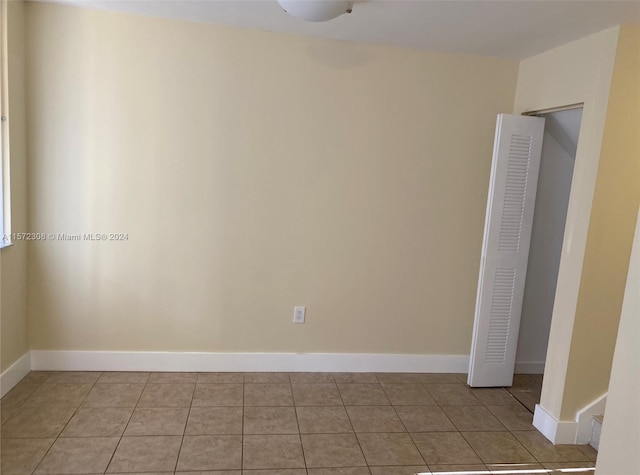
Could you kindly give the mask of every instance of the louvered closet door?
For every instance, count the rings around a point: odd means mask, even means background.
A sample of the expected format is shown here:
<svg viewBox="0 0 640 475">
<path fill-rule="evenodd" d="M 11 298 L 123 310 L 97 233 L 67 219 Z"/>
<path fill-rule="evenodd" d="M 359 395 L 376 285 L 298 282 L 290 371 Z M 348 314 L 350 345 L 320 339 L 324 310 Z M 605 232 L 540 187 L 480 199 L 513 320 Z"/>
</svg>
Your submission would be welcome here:
<svg viewBox="0 0 640 475">
<path fill-rule="evenodd" d="M 511 386 L 513 377 L 533 217 L 544 126 L 544 118 L 499 114 L 497 123 L 484 233 L 469 371 L 468 384 L 473 387 Z"/>
</svg>

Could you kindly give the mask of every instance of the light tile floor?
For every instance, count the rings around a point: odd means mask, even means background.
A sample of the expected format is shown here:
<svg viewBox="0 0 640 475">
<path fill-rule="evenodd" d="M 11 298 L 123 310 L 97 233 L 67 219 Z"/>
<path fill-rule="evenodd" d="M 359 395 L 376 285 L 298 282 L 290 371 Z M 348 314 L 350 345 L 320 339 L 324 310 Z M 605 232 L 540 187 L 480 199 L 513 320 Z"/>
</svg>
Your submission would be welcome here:
<svg viewBox="0 0 640 475">
<path fill-rule="evenodd" d="M 32 372 L 1 400 L 1 474 L 6 475 L 118 474 L 317 475 L 408 475 L 420 472 L 497 473 L 507 470 L 555 470 L 580 467 L 592 474 L 596 452 L 588 446 L 553 446 L 531 426 L 532 414 L 505 389 L 469 389 L 462 374 L 232 373 L 160 373 Z M 517 375 L 512 391 L 537 392 L 538 379 Z"/>
<path fill-rule="evenodd" d="M 536 404 L 540 403 L 540 398 L 543 379 L 543 374 L 522 374 L 518 375 L 515 375 L 513 385 L 506 390 L 533 414 Z"/>
</svg>

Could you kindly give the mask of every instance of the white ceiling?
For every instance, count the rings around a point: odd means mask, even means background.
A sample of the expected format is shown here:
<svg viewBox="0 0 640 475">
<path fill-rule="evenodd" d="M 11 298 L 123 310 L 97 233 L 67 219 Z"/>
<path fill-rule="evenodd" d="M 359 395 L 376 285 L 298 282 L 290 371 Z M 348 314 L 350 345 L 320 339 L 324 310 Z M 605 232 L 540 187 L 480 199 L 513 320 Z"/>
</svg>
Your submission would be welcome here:
<svg viewBox="0 0 640 475">
<path fill-rule="evenodd" d="M 624 22 L 640 24 L 640 0 L 600 0 L 594 1 L 572 0 L 367 0 L 354 1 L 353 13 L 325 23 L 310 23 L 299 20 L 284 13 L 275 0 L 53 0 L 62 3 L 147 15 L 297 34 L 450 52 L 521 59 Z"/>
</svg>

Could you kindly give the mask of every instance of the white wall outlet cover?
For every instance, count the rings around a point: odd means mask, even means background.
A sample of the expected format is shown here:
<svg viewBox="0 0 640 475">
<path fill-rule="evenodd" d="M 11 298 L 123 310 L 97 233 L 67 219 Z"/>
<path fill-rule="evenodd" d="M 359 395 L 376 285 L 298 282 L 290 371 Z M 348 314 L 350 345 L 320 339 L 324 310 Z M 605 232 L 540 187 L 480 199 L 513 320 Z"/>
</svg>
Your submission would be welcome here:
<svg viewBox="0 0 640 475">
<path fill-rule="evenodd" d="M 304 323 L 305 319 L 306 308 L 302 306 L 297 306 L 295 307 L 294 308 L 294 313 L 293 322 L 296 323 Z"/>
</svg>

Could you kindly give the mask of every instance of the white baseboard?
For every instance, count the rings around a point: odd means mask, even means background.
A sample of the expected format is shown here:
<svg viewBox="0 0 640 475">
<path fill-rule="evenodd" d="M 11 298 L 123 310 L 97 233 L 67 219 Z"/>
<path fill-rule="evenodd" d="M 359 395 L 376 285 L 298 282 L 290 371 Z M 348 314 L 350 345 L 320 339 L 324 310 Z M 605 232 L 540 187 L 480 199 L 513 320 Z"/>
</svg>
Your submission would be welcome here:
<svg viewBox="0 0 640 475">
<path fill-rule="evenodd" d="M 0 397 L 2 397 L 6 394 L 21 380 L 28 374 L 31 368 L 31 356 L 30 352 L 27 352 L 15 362 L 0 375 Z"/>
<path fill-rule="evenodd" d="M 576 416 L 576 420 L 578 425 L 575 443 L 578 444 L 587 444 L 590 442 L 592 429 L 593 416 L 600 415 L 604 415 L 608 393 L 606 393 L 578 412 Z"/>
<path fill-rule="evenodd" d="M 545 366 L 545 361 L 539 362 L 515 362 L 515 374 L 544 374 Z"/>
<path fill-rule="evenodd" d="M 592 419 L 594 415 L 603 415 L 606 404 L 607 394 L 604 394 L 577 412 L 575 421 L 560 421 L 550 414 L 540 405 L 536 405 L 534 414 L 533 425 L 548 439 L 555 444 L 588 444 L 591 436 Z"/>
<path fill-rule="evenodd" d="M 444 373 L 466 373 L 468 369 L 469 357 L 465 355 L 420 355 L 398 354 L 334 354 L 308 353 L 204 353 L 182 352 L 134 352 L 100 351 L 61 351 L 31 350 L 31 370 L 159 371 L 210 372 L 218 371 L 233 372 L 272 372 L 276 371 L 289 372 L 307 371 L 338 372 L 421 372 Z"/>
<path fill-rule="evenodd" d="M 577 422 L 569 421 L 560 421 L 546 411 L 541 405 L 537 404 L 534 412 L 533 425 L 549 440 L 554 444 L 574 444 L 577 431 Z"/>
</svg>

